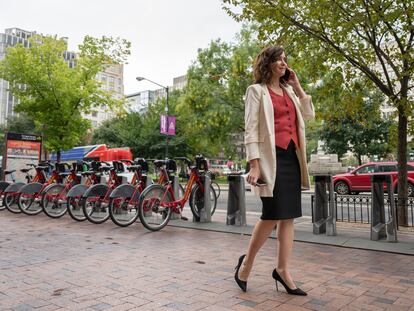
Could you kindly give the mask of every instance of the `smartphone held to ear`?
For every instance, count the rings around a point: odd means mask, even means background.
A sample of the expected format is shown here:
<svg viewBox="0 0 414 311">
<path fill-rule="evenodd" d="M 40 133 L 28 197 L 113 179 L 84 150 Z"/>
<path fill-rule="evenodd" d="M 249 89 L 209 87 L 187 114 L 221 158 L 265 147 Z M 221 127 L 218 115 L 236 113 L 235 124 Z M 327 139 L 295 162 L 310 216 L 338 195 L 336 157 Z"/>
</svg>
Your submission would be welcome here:
<svg viewBox="0 0 414 311">
<path fill-rule="evenodd" d="M 290 70 L 287 68 L 286 67 L 285 73 L 281 78 L 282 81 L 286 83 L 289 79 L 291 74 Z"/>
</svg>

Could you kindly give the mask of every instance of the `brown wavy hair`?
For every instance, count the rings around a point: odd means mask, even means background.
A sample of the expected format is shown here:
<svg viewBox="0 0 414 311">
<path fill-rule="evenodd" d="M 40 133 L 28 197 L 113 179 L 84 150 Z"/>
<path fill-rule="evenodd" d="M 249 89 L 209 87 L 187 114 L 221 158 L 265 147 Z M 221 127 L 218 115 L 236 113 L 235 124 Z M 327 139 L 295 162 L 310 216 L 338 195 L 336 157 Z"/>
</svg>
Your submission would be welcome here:
<svg viewBox="0 0 414 311">
<path fill-rule="evenodd" d="M 258 55 L 255 60 L 253 68 L 254 80 L 255 83 L 263 83 L 270 84 L 272 77 L 272 70 L 271 65 L 278 60 L 284 51 L 283 46 L 272 45 L 274 46 L 269 46 L 264 48 Z"/>
</svg>

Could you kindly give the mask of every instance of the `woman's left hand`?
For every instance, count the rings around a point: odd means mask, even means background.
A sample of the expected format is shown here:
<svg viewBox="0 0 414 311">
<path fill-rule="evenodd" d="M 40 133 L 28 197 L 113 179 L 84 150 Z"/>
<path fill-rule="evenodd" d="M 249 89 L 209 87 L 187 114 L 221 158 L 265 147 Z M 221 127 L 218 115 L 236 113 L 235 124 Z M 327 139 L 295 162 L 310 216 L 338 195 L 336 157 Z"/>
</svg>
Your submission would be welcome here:
<svg viewBox="0 0 414 311">
<path fill-rule="evenodd" d="M 288 68 L 290 71 L 290 75 L 288 80 L 287 83 L 288 84 L 292 87 L 294 91 L 299 98 L 302 98 L 307 95 L 306 94 L 303 90 L 300 83 L 298 78 L 295 72 L 290 68 Z"/>
<path fill-rule="evenodd" d="M 290 72 L 289 78 L 287 82 L 287 84 L 291 85 L 294 88 L 300 87 L 300 83 L 296 74 L 292 69 L 288 67 L 288 69 Z"/>
</svg>

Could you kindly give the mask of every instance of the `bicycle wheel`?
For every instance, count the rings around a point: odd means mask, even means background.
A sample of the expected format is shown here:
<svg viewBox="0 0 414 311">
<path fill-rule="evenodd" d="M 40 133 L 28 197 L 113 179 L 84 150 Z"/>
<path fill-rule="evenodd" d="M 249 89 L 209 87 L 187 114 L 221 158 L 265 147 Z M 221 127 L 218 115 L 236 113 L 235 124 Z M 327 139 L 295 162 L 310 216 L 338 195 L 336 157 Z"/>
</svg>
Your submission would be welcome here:
<svg viewBox="0 0 414 311">
<path fill-rule="evenodd" d="M 52 218 L 59 218 L 63 216 L 67 211 L 67 200 L 66 195 L 67 191 L 64 185 L 60 184 L 55 184 L 45 192 L 42 196 L 42 205 L 44 213 L 48 216 Z"/>
<path fill-rule="evenodd" d="M 92 197 L 82 198 L 82 206 L 84 214 L 89 221 L 95 224 L 100 224 L 108 220 L 110 216 L 109 213 L 108 202 L 104 202 L 102 197 L 98 196 L 90 196 Z"/>
<path fill-rule="evenodd" d="M 17 200 L 18 205 L 22 212 L 28 215 L 33 216 L 31 215 L 36 215 L 42 212 L 42 208 L 41 204 L 40 199 L 36 198 L 37 197 L 37 193 L 30 194 L 24 193 L 20 193 Z"/>
<path fill-rule="evenodd" d="M 6 194 L 2 192 L 0 196 L 1 196 L 0 201 L 0 211 L 6 209 L 6 206 L 4 201 L 5 195 Z"/>
<path fill-rule="evenodd" d="M 116 198 L 111 198 L 109 204 L 109 213 L 112 220 L 115 224 L 122 227 L 126 227 L 130 225 L 135 222 L 138 217 L 139 212 L 138 211 L 138 205 L 139 203 L 136 199 L 131 202 L 130 198 L 122 197 Z"/>
<path fill-rule="evenodd" d="M 204 206 L 204 192 L 203 190 L 202 192 L 200 187 L 197 183 L 193 188 L 191 194 L 190 193 L 189 203 L 191 210 L 195 219 L 198 221 L 200 220 L 200 210 L 205 207 Z M 210 184 L 210 197 L 211 215 L 213 215 L 215 211 L 217 203 L 217 197 L 214 189 Z"/>
<path fill-rule="evenodd" d="M 145 189 L 142 193 L 139 202 L 139 217 L 141 222 L 147 230 L 156 231 L 160 230 L 167 225 L 170 219 L 172 213 L 172 209 L 168 207 L 165 207 L 164 203 L 172 202 L 172 198 L 170 193 L 165 191 L 168 189 L 162 185 L 154 184 Z"/>
<path fill-rule="evenodd" d="M 6 208 L 11 212 L 16 214 L 21 213 L 21 209 L 19 207 L 17 203 L 17 199 L 18 193 L 10 193 L 10 192 L 5 194 L 4 199 L 3 201 Z"/>
<path fill-rule="evenodd" d="M 67 210 L 69 214 L 74 220 L 79 221 L 85 221 L 86 219 L 86 217 L 83 211 L 81 199 L 82 198 L 76 197 L 70 197 L 68 198 L 67 199 Z"/>
<path fill-rule="evenodd" d="M 217 199 L 219 198 L 221 193 L 221 189 L 218 183 L 217 182 L 211 181 L 211 185 L 212 187 L 215 191 Z"/>
</svg>

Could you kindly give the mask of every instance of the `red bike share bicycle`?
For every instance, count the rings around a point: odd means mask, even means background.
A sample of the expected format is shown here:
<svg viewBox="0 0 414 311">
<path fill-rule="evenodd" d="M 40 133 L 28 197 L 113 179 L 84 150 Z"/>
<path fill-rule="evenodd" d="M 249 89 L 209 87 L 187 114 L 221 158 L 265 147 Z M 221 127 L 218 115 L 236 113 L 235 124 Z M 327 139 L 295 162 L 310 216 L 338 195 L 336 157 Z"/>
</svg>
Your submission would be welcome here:
<svg viewBox="0 0 414 311">
<path fill-rule="evenodd" d="M 204 174 L 208 172 L 207 161 L 201 156 L 196 156 L 196 165 L 193 166 L 191 161 L 187 158 L 183 157 L 174 158 L 183 161 L 187 164 L 191 172 L 183 197 L 177 198 L 175 196 L 172 181 L 169 181 L 165 186 L 158 184 L 154 184 L 148 187 L 142 192 L 139 203 L 139 218 L 144 227 L 152 231 L 158 231 L 165 227 L 168 223 L 171 217 L 172 213 L 176 213 L 180 214 L 184 207 L 187 200 L 189 200 L 191 210 L 195 218 L 200 218 L 200 211 L 204 206 L 204 193 L 205 191 L 203 181 Z M 217 198 L 214 190 L 210 184 L 209 195 L 210 193 L 211 215 L 215 210 L 217 202 Z M 155 160 L 154 165 L 158 167 L 164 167 L 168 164 L 168 160 Z"/>
</svg>

